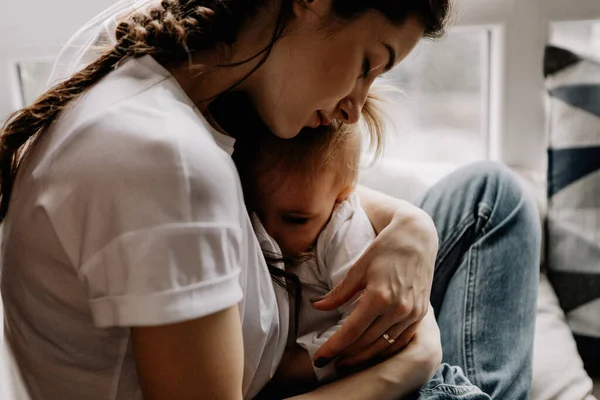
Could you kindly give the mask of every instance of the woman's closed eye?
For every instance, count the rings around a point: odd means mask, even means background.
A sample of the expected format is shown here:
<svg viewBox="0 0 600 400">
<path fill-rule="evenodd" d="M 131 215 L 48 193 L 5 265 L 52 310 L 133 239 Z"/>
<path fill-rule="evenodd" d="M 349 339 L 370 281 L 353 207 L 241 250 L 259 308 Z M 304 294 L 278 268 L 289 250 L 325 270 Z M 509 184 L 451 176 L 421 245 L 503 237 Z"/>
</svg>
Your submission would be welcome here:
<svg viewBox="0 0 600 400">
<path fill-rule="evenodd" d="M 369 59 L 367 58 L 366 57 L 363 63 L 363 67 L 362 78 L 364 79 L 368 78 L 368 76 L 371 70 L 371 64 Z"/>
<path fill-rule="evenodd" d="M 285 214 L 281 218 L 286 222 L 290 224 L 299 225 L 303 225 L 307 223 L 309 219 L 310 218 L 295 215 Z"/>
</svg>

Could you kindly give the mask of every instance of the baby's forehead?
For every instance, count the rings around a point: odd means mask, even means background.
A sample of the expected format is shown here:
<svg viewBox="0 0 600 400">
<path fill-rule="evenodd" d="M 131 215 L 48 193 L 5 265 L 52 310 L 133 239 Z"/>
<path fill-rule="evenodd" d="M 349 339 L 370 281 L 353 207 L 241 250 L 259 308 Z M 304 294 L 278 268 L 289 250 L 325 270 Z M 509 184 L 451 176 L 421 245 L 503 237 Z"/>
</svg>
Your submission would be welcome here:
<svg viewBox="0 0 600 400">
<path fill-rule="evenodd" d="M 279 208 L 302 210 L 306 213 L 310 213 L 320 206 L 321 202 L 331 202 L 331 198 L 336 198 L 342 189 L 336 180 L 335 172 L 329 171 L 317 174 L 309 180 L 298 174 L 292 174 L 286 175 L 279 171 L 271 171 L 262 177 L 264 189 L 261 195 L 269 198 L 268 203 Z"/>
</svg>

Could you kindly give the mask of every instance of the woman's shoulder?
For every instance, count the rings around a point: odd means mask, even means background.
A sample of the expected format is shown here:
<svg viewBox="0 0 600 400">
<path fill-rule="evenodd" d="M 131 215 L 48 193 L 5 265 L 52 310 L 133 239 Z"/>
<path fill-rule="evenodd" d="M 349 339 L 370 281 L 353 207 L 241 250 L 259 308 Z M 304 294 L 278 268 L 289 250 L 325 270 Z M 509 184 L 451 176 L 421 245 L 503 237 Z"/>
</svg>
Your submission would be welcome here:
<svg viewBox="0 0 600 400">
<path fill-rule="evenodd" d="M 123 71 L 119 74 L 111 74 L 68 108 L 52 129 L 51 170 L 63 174 L 86 174 L 85 179 L 130 178 L 171 174 L 175 184 L 178 176 L 184 175 L 189 179 L 196 179 L 219 177 L 222 186 L 235 185 L 237 178 L 234 166 L 229 156 L 227 147 L 193 106 L 179 98 L 170 79 L 154 74 L 145 74 L 139 71 L 134 74 Z"/>
<path fill-rule="evenodd" d="M 46 198 L 53 199 L 47 211 L 58 210 L 68 196 L 73 207 L 83 212 L 110 213 L 125 221 L 136 220 L 128 229 L 142 228 L 148 219 L 145 215 L 168 213 L 170 221 L 210 221 L 236 224 L 236 218 L 244 209 L 239 179 L 234 165 L 228 153 L 217 140 L 206 122 L 193 107 L 176 97 L 166 81 L 143 75 L 137 80 L 110 78 L 106 81 L 102 81 L 65 112 L 48 133 L 33 160 L 37 171 L 43 171 Z"/>
</svg>

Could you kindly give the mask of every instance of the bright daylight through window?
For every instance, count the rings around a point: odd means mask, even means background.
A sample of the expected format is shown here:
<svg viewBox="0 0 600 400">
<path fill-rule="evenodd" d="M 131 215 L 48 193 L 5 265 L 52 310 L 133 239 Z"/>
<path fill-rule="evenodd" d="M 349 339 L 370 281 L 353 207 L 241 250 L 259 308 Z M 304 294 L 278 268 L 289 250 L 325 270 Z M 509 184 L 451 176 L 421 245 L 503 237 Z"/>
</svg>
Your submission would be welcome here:
<svg viewBox="0 0 600 400">
<path fill-rule="evenodd" d="M 456 28 L 446 38 L 436 41 L 425 41 L 420 43 L 415 51 L 400 65 L 385 76 L 385 81 L 402 90 L 398 105 L 390 111 L 393 122 L 393 129 L 387 139 L 385 157 L 412 161 L 445 163 L 459 165 L 487 158 L 489 97 L 490 39 L 491 31 L 485 28 Z"/>
</svg>

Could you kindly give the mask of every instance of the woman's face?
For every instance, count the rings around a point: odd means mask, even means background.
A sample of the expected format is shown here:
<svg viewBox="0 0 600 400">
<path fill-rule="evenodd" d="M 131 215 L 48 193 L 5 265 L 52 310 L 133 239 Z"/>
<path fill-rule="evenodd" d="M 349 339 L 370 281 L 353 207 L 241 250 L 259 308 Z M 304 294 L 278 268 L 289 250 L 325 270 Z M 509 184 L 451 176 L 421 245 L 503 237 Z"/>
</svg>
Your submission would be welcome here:
<svg viewBox="0 0 600 400">
<path fill-rule="evenodd" d="M 312 0 L 306 2 L 304 7 L 294 2 L 294 17 L 288 24 L 286 34 L 278 40 L 264 65 L 255 73 L 249 94 L 260 116 L 273 133 L 282 138 L 289 138 L 298 134 L 303 127 L 316 127 L 337 119 L 350 123 L 357 123 L 369 89 L 375 78 L 393 67 L 406 57 L 422 37 L 423 28 L 416 18 L 409 18 L 403 25 L 395 26 L 379 13 L 369 12 L 350 22 L 332 20 L 331 0 Z"/>
</svg>

